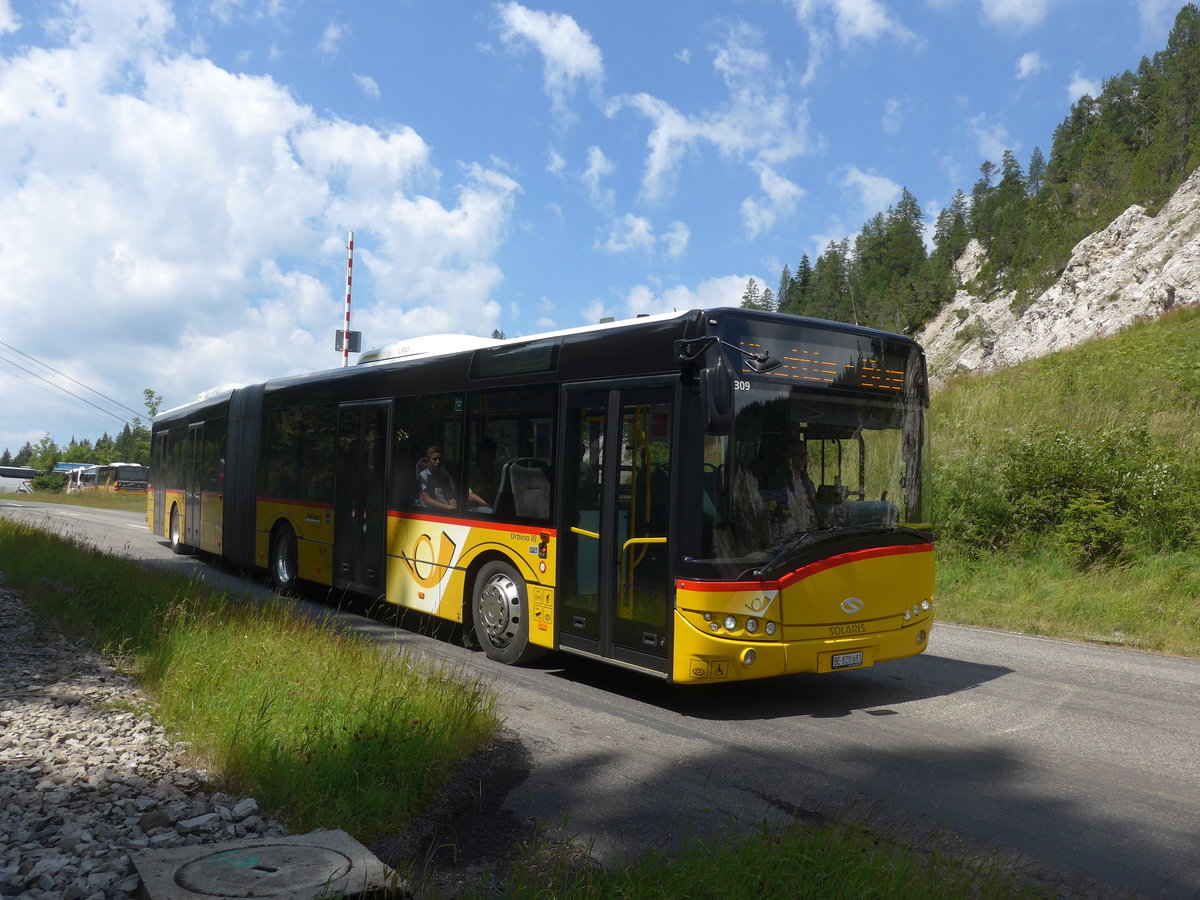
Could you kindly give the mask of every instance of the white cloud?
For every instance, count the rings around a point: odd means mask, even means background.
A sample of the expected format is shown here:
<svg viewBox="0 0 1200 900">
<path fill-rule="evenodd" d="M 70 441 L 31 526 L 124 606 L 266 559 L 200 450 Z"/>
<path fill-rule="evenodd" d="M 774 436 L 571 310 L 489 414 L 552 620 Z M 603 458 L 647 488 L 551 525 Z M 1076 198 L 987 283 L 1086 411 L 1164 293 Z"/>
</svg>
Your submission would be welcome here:
<svg viewBox="0 0 1200 900">
<path fill-rule="evenodd" d="M 760 234 L 771 231 L 779 220 L 788 218 L 794 214 L 805 192 L 802 188 L 780 175 L 769 166 L 762 164 L 756 164 L 760 178 L 760 186 L 765 197 L 755 197 L 743 199 L 741 206 L 741 212 L 748 239 L 752 240 Z"/>
<path fill-rule="evenodd" d="M 332 21 L 325 27 L 317 46 L 318 53 L 325 56 L 333 56 L 337 54 L 343 41 L 349 34 L 349 27 Z"/>
<path fill-rule="evenodd" d="M 602 55 L 587 33 L 568 15 L 531 10 L 514 1 L 497 6 L 502 40 L 512 49 L 523 49 L 527 41 L 541 53 L 544 63 L 544 88 L 557 115 L 569 119 L 568 105 L 578 82 L 587 82 L 598 93 L 603 77 Z"/>
<path fill-rule="evenodd" d="M 1101 84 L 1097 81 L 1086 78 L 1076 69 L 1067 88 L 1069 102 L 1073 104 L 1086 95 L 1097 98 L 1101 95 Z"/>
<path fill-rule="evenodd" d="M 591 146 L 588 151 L 588 162 L 587 167 L 580 177 L 588 190 L 590 200 L 596 207 L 604 209 L 610 208 L 615 201 L 614 193 L 611 188 L 603 188 L 601 184 L 602 179 L 615 172 L 615 165 L 608 159 L 600 148 L 596 146 Z"/>
<path fill-rule="evenodd" d="M 1039 53 L 1031 51 L 1024 54 L 1018 59 L 1016 70 L 1016 79 L 1024 79 L 1046 68 L 1046 64 L 1042 59 Z"/>
<path fill-rule="evenodd" d="M 661 235 L 660 240 L 664 243 L 667 256 L 672 259 L 680 259 L 685 254 L 690 241 L 691 232 L 687 225 L 679 220 L 670 224 L 667 230 Z"/>
<path fill-rule="evenodd" d="M 10 0 L 0 0 L 0 35 L 12 33 L 20 29 L 21 24 L 21 20 L 12 9 Z"/>
<path fill-rule="evenodd" d="M 985 20 L 1002 28 L 1025 31 L 1040 25 L 1044 20 L 1048 12 L 1048 0 L 982 0 L 982 10 Z"/>
<path fill-rule="evenodd" d="M 652 225 L 648 219 L 630 214 L 626 214 L 612 221 L 606 240 L 602 242 L 597 241 L 596 247 L 609 253 L 648 252 L 654 248 L 656 239 Z"/>
<path fill-rule="evenodd" d="M 376 81 L 369 76 L 355 74 L 353 77 L 365 95 L 372 98 L 377 99 L 381 96 L 380 89 Z"/>
<path fill-rule="evenodd" d="M 714 52 L 713 66 L 726 84 L 729 101 L 714 110 L 688 116 L 661 99 L 645 93 L 616 97 L 608 108 L 609 116 L 630 107 L 649 119 L 653 125 L 647 140 L 648 152 L 641 187 L 641 200 L 660 204 L 674 193 L 682 161 L 705 144 L 714 147 L 720 156 L 731 161 L 777 165 L 809 150 L 807 102 L 791 98 L 787 83 L 762 47 L 762 33 L 744 23 L 737 23 L 728 27 L 725 41 L 711 48 Z"/>
<path fill-rule="evenodd" d="M 661 246 L 668 259 L 678 259 L 683 256 L 690 241 L 691 231 L 684 222 L 673 221 L 662 235 L 657 235 L 651 222 L 645 218 L 628 213 L 610 222 L 608 234 L 603 241 L 597 240 L 594 247 L 608 253 L 634 253 L 651 254 Z"/>
<path fill-rule="evenodd" d="M 1137 0 L 1142 27 L 1142 41 L 1144 45 L 1158 47 L 1164 45 L 1180 5 L 1178 0 Z"/>
<path fill-rule="evenodd" d="M 246 381 L 337 364 L 330 336 L 341 317 L 346 231 L 356 230 L 355 327 L 370 345 L 419 329 L 487 334 L 501 312 L 491 297 L 504 276 L 494 259 L 507 236 L 520 184 L 494 166 L 466 163 L 448 178 L 432 165 L 428 144 L 410 127 L 375 128 L 317 114 L 270 78 L 233 74 L 205 60 L 174 53 L 161 40 L 171 24 L 164 7 L 145 2 L 136 22 L 108 15 L 109 3 L 81 4 L 58 32 L 69 36 L 64 45 L 10 51 L 0 75 L 0 123 L 7 137 L 0 145 L 0 321 L 22 322 L 22 349 L 137 408 L 142 386 L 153 385 L 173 406 L 218 381 Z M 46 421 L 42 400 L 0 376 L 0 406 L 12 420 Z M 0 431 L 0 448 L 12 440 Z"/>
<path fill-rule="evenodd" d="M 691 60 L 691 51 L 687 47 L 675 53 L 675 58 L 685 64 L 690 64 Z"/>
<path fill-rule="evenodd" d="M 1020 143 L 1012 138 L 1003 124 L 989 120 L 986 115 L 981 113 L 968 120 L 967 125 L 975 137 L 979 154 L 983 158 L 998 163 L 1002 157 L 1005 150 L 1011 150 L 1016 151 L 1020 149 Z"/>
<path fill-rule="evenodd" d="M 548 151 L 548 156 L 547 171 L 553 175 L 560 176 L 566 168 L 566 159 L 552 147 Z"/>
<path fill-rule="evenodd" d="M 864 172 L 852 166 L 847 169 L 846 174 L 842 181 L 842 185 L 857 192 L 860 198 L 862 217 L 869 218 L 893 205 L 901 196 L 902 186 L 886 177 Z"/>
<path fill-rule="evenodd" d="M 842 49 L 852 50 L 866 44 L 874 44 L 885 38 L 900 42 L 918 50 L 925 48 L 926 41 L 889 13 L 885 5 L 875 0 L 790 0 L 798 21 L 807 34 L 809 41 L 809 61 L 801 83 L 806 86 L 814 79 L 828 52 L 832 36 L 835 34 Z"/>
<path fill-rule="evenodd" d="M 889 98 L 885 103 L 884 113 L 881 119 L 881 129 L 888 134 L 894 134 L 898 133 L 903 124 L 906 110 L 904 102 L 895 98 Z"/>
<path fill-rule="evenodd" d="M 637 285 L 627 291 L 623 303 L 625 315 L 631 317 L 641 314 L 653 314 L 694 309 L 704 309 L 726 306 L 740 306 L 742 294 L 750 277 L 755 277 L 760 284 L 764 282 L 760 276 L 738 275 L 728 275 L 705 280 L 693 288 L 683 285 L 677 285 L 660 292 L 647 285 Z"/>
</svg>

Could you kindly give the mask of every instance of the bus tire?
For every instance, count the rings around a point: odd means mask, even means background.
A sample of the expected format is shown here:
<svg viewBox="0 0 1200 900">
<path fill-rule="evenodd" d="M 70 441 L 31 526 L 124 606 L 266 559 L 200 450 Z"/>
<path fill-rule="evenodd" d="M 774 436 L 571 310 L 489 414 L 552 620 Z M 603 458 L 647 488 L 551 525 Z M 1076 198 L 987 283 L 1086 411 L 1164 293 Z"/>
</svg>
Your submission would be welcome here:
<svg viewBox="0 0 1200 900">
<path fill-rule="evenodd" d="M 189 548 L 182 540 L 182 523 L 178 506 L 173 506 L 170 513 L 168 532 L 169 543 L 173 553 L 180 555 L 187 553 Z"/>
<path fill-rule="evenodd" d="M 502 561 L 493 561 L 486 564 L 479 570 L 473 585 L 471 610 L 475 634 L 486 655 L 497 662 L 509 665 L 529 664 L 544 655 L 546 649 L 529 644 L 529 614 L 526 583 L 512 566 Z"/>
<path fill-rule="evenodd" d="M 293 589 L 297 581 L 298 563 L 298 556 L 295 536 L 291 526 L 286 523 L 282 523 L 273 531 L 270 546 L 270 563 L 269 574 L 271 583 L 278 591 L 286 593 Z"/>
</svg>

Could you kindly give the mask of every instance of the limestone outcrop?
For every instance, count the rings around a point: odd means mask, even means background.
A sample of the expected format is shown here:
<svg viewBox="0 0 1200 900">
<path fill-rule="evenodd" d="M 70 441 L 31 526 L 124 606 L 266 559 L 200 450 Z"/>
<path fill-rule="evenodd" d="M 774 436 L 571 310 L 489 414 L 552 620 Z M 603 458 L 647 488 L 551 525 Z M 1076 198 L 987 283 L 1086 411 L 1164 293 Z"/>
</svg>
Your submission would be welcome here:
<svg viewBox="0 0 1200 900">
<path fill-rule="evenodd" d="M 931 378 L 937 384 L 957 374 L 999 369 L 1118 332 L 1136 321 L 1155 318 L 1176 307 L 1200 302 L 1200 173 L 1197 169 L 1154 217 L 1141 207 L 1134 204 L 1104 229 L 1081 240 L 1074 248 L 1069 262 L 1060 279 L 1023 310 L 1015 309 L 1013 294 L 1003 294 L 987 299 L 971 295 L 970 289 L 985 260 L 982 246 L 972 240 L 955 267 L 961 289 L 918 336 L 927 353 Z"/>
</svg>

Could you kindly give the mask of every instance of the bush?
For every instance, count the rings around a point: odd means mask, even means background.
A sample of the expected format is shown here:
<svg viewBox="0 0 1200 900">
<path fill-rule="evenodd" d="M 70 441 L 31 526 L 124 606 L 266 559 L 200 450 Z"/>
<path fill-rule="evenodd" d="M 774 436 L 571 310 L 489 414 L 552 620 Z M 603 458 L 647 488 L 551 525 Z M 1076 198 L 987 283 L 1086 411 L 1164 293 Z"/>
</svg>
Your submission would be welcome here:
<svg viewBox="0 0 1200 900">
<path fill-rule="evenodd" d="M 1083 564 L 1116 558 L 1137 545 L 1146 550 L 1177 550 L 1200 545 L 1200 467 L 1180 451 L 1158 444 L 1143 425 L 1086 432 L 1039 428 L 1020 436 L 1006 435 L 993 442 L 971 448 L 970 455 L 938 460 L 935 466 L 936 521 L 949 549 L 1000 549 L 1050 537 L 1074 549 Z"/>
<path fill-rule="evenodd" d="M 31 479 L 31 484 L 36 491 L 51 493 L 60 493 L 65 489 L 66 483 L 66 478 L 60 474 L 49 474 L 38 475 Z"/>
</svg>

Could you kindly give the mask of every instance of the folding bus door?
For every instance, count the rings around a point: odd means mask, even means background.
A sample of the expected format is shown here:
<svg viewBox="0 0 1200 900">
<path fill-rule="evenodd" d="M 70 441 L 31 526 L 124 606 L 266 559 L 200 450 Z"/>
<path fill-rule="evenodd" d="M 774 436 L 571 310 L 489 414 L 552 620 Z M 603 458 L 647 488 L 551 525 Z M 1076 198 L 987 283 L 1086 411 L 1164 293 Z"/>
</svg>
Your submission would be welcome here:
<svg viewBox="0 0 1200 900">
<path fill-rule="evenodd" d="M 334 533 L 334 585 L 381 598 L 386 588 L 386 547 L 387 507 L 385 494 L 389 427 L 391 400 L 343 404 L 339 407 L 335 478 Z"/>
<path fill-rule="evenodd" d="M 564 442 L 563 517 L 560 539 L 558 628 L 560 646 L 666 674 L 668 669 L 672 596 L 669 559 L 672 488 L 670 469 L 674 387 L 616 387 L 598 390 L 591 384 L 567 387 Z"/>
<path fill-rule="evenodd" d="M 184 458 L 184 506 L 183 543 L 190 547 L 199 548 L 201 535 L 201 495 L 204 442 L 203 441 L 203 423 L 195 423 L 188 428 Z"/>
</svg>

